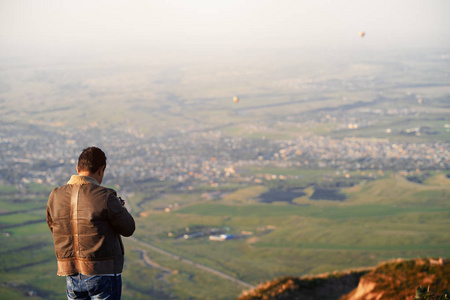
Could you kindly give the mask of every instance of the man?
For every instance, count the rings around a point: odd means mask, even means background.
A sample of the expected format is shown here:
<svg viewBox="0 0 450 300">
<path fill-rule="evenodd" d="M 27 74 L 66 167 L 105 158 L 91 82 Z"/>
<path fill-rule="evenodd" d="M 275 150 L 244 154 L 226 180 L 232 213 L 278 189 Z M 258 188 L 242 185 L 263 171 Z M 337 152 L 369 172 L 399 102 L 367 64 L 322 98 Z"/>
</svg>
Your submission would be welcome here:
<svg viewBox="0 0 450 300">
<path fill-rule="evenodd" d="M 106 166 L 106 155 L 100 148 L 91 147 L 83 150 L 78 160 L 77 169 L 78 175 L 73 175 L 67 184 L 53 190 L 50 195 L 47 206 L 47 222 L 53 237 L 58 269 L 57 275 L 67 276 L 67 299 L 120 299 L 122 286 L 121 274 L 124 261 L 124 249 L 121 236 L 131 236 L 135 229 L 135 223 L 133 218 L 123 205 L 123 201 L 119 198 L 114 190 L 101 186 Z"/>
</svg>

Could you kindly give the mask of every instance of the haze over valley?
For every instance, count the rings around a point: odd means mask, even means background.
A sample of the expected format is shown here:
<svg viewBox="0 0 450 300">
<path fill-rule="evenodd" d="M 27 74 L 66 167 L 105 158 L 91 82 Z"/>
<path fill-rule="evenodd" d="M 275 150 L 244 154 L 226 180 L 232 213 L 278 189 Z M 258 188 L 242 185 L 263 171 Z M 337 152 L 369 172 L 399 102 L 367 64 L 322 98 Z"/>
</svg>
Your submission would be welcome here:
<svg viewBox="0 0 450 300">
<path fill-rule="evenodd" d="M 236 299 L 242 291 L 277 277 L 310 275 L 368 267 L 396 258 L 447 257 L 450 250 L 449 220 L 450 206 L 450 49 L 448 28 L 440 36 L 434 30 L 448 26 L 442 12 L 449 6 L 445 1 L 432 1 L 428 5 L 417 3 L 406 10 L 394 3 L 388 15 L 380 5 L 371 4 L 371 15 L 361 5 L 349 6 L 350 1 L 343 1 L 341 7 L 324 0 L 314 4 L 294 4 L 284 0 L 279 7 L 267 1 L 215 5 L 198 0 L 192 5 L 145 4 L 139 0 L 119 13 L 117 1 L 110 6 L 75 6 L 69 2 L 52 6 L 47 0 L 32 13 L 24 8 L 29 1 L 3 5 L 0 35 L 4 46 L 0 52 L 0 277 L 0 293 L 8 299 L 59 299 L 64 297 L 64 278 L 57 277 L 52 238 L 44 218 L 47 198 L 52 188 L 66 183 L 74 171 L 81 149 L 94 145 L 104 149 L 108 158 L 104 184 L 117 190 L 136 220 L 137 228 L 134 238 L 125 238 L 126 258 L 123 280 L 123 299 Z M 417 25 L 414 18 L 422 13 L 422 26 Z M 230 15 L 235 24 L 222 23 Z M 166 19 L 156 17 L 157 13 L 166 12 Z"/>
</svg>

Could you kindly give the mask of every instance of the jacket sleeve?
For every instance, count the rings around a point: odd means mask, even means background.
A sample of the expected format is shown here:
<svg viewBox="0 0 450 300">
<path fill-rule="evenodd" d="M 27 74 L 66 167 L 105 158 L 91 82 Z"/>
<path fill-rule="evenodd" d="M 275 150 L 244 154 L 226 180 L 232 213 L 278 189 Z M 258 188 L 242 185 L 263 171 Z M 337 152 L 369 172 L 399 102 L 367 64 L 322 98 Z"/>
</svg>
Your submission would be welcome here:
<svg viewBox="0 0 450 300">
<path fill-rule="evenodd" d="M 48 226 L 51 232 L 53 233 L 53 224 L 51 216 L 49 212 L 49 208 L 47 206 L 47 216 L 46 218 Z"/>
<path fill-rule="evenodd" d="M 49 207 L 51 196 L 52 198 L 53 190 L 51 194 L 50 194 L 47 206 L 47 211 L 46 220 L 49 228 L 52 233 L 53 233 L 53 223 L 52 218 L 50 213 L 50 209 Z"/>
<path fill-rule="evenodd" d="M 126 237 L 130 236 L 134 233 L 135 229 L 135 221 L 131 215 L 124 206 L 121 205 L 120 201 L 114 192 L 108 195 L 107 204 L 108 212 L 108 216 L 110 223 L 117 232 L 121 235 Z"/>
</svg>

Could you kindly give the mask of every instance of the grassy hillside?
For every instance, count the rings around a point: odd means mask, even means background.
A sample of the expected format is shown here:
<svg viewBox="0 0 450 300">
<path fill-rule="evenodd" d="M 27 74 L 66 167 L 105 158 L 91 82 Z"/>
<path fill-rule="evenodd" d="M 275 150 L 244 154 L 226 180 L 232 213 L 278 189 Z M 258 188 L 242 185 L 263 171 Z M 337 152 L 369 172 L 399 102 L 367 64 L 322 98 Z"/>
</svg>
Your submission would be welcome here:
<svg viewBox="0 0 450 300">
<path fill-rule="evenodd" d="M 404 176 L 395 175 L 366 184 L 357 186 L 346 190 L 349 197 L 348 201 L 355 203 L 387 203 L 404 206 L 409 205 L 416 205 L 445 207 L 450 205 L 449 198 L 450 200 L 450 179 L 443 174 L 438 174 L 428 179 L 422 184 L 409 181 Z"/>
<path fill-rule="evenodd" d="M 375 265 L 380 262 L 397 257 L 444 256 L 450 251 L 450 237 L 447 230 L 449 224 L 448 188 L 443 186 L 420 185 L 408 182 L 404 178 L 395 176 L 356 187 L 342 190 L 350 197 L 344 202 L 326 201 L 311 201 L 305 195 L 300 204 L 261 203 L 257 200 L 267 189 L 245 188 L 227 195 L 221 199 L 196 201 L 188 203 L 168 214 L 149 210 L 141 221 L 144 227 L 153 228 L 154 233 L 140 233 L 141 238 L 200 262 L 205 263 L 249 282 L 257 283 L 267 278 L 289 274 L 298 275 L 318 273 L 355 267 Z M 228 227 L 231 233 L 242 237 L 238 239 L 219 244 L 201 238 L 185 241 L 168 238 L 167 234 L 172 230 L 179 231 L 192 224 L 210 227 Z M 415 188 L 412 192 L 406 194 L 405 186 L 412 184 Z M 424 200 L 420 197 L 431 191 L 433 194 Z M 241 236 L 241 232 L 251 232 L 250 236 Z M 386 189 L 393 195 L 388 202 L 389 194 Z"/>
<path fill-rule="evenodd" d="M 212 190 L 200 188 L 187 194 L 163 193 L 153 199 L 137 194 L 128 199 L 137 223 L 136 238 L 199 264 L 206 265 L 231 276 L 255 285 L 273 278 L 288 276 L 297 277 L 353 268 L 369 267 L 394 258 L 445 257 L 450 253 L 450 217 L 448 177 L 438 173 L 421 184 L 411 182 L 400 176 L 393 176 L 339 190 L 348 197 L 343 201 L 311 200 L 313 187 L 306 187 L 304 195 L 292 202 L 267 202 L 265 197 L 270 187 L 257 186 L 249 187 L 229 186 Z M 64 278 L 57 277 L 51 235 L 45 223 L 45 207 L 48 191 L 29 185 L 23 190 L 7 186 L 1 187 L 0 241 L 2 245 L 0 267 L 1 293 L 13 299 L 25 299 L 28 292 L 33 291 L 45 299 L 58 299 L 64 296 Z M 125 239 L 127 252 L 124 274 L 124 299 L 224 299 L 233 299 L 242 291 L 243 287 L 174 258 L 146 249 L 130 240 Z M 207 235 L 185 240 L 182 235 L 198 231 L 207 232 L 217 228 L 237 238 L 223 242 L 210 241 Z M 297 183 L 304 189 L 305 181 L 300 177 Z M 144 258 L 144 253 L 155 264 L 149 264 Z M 163 210 L 172 205 L 169 213 Z M 272 197 L 276 198 L 278 193 L 271 193 Z"/>
</svg>

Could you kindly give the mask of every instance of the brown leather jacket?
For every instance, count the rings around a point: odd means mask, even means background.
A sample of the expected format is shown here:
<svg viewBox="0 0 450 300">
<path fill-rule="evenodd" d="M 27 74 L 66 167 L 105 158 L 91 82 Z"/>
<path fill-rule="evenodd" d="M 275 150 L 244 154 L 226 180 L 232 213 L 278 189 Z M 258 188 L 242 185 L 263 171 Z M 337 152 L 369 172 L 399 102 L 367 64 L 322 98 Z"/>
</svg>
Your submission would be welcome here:
<svg viewBox="0 0 450 300">
<path fill-rule="evenodd" d="M 53 235 L 55 250 L 58 266 L 58 275 L 71 275 L 79 273 L 86 275 L 107 274 L 117 274 L 122 272 L 124 260 L 124 249 L 121 236 L 131 236 L 135 229 L 134 219 L 120 202 L 114 190 L 100 186 L 96 180 L 90 177 L 74 175 L 66 185 L 54 189 L 50 194 L 47 206 L 47 223 Z"/>
</svg>

